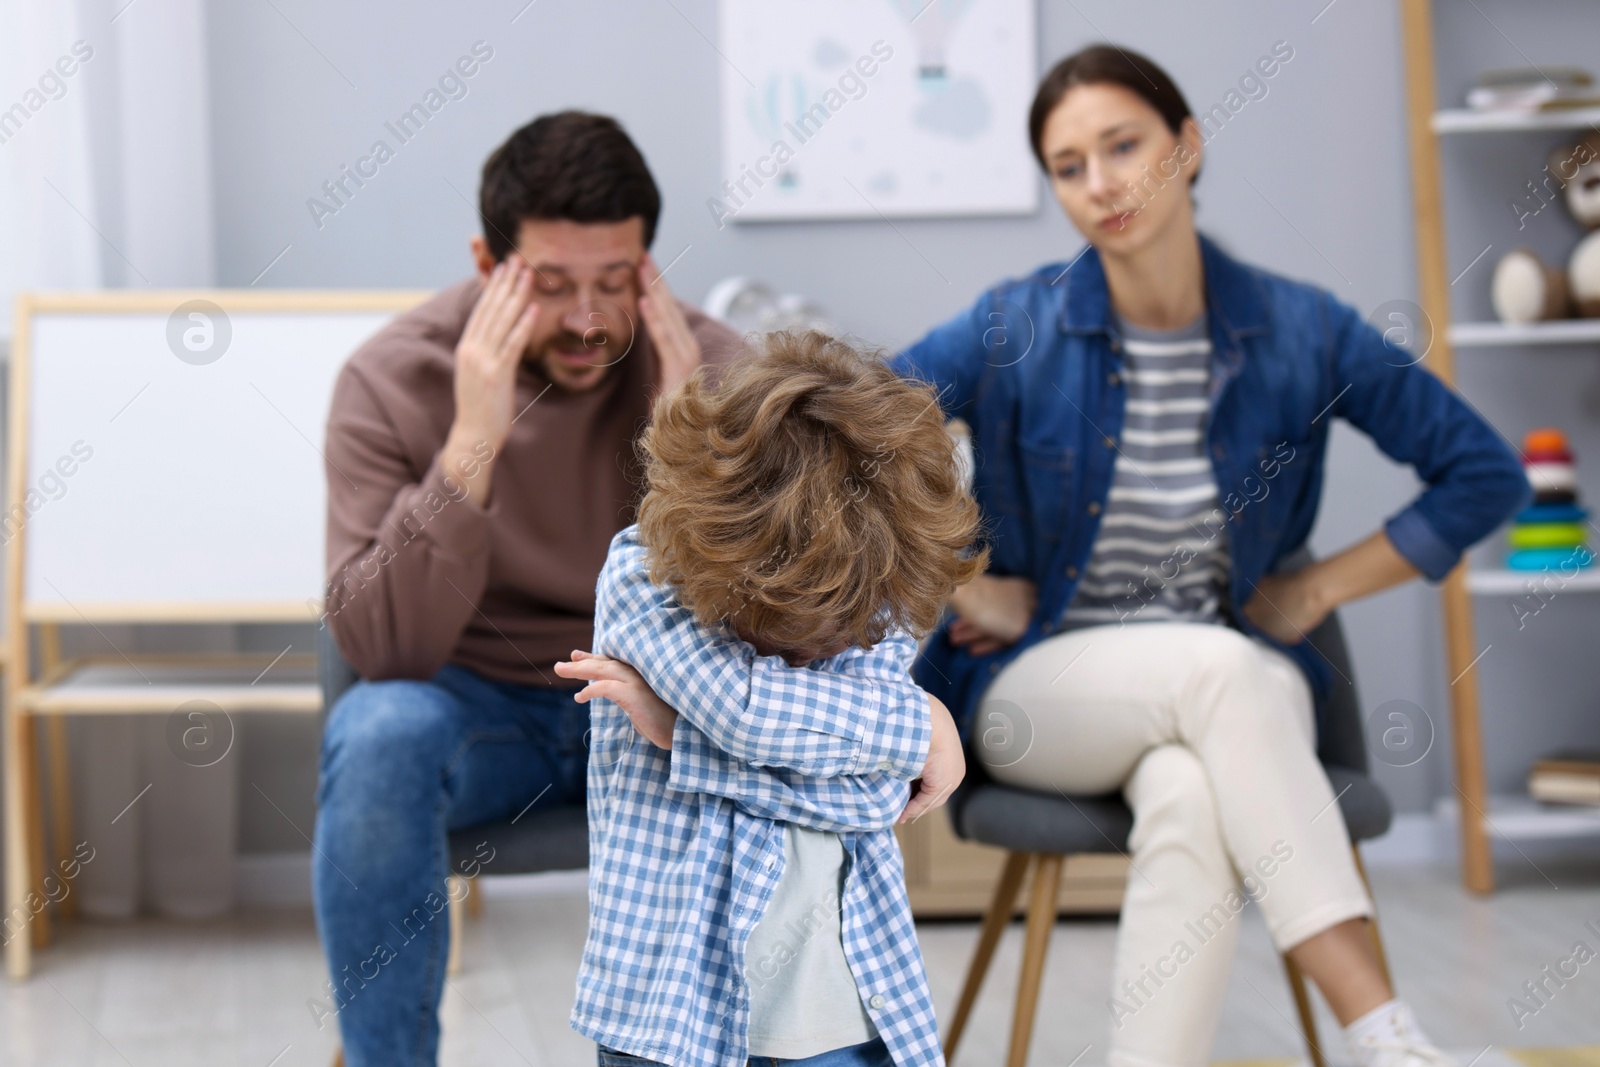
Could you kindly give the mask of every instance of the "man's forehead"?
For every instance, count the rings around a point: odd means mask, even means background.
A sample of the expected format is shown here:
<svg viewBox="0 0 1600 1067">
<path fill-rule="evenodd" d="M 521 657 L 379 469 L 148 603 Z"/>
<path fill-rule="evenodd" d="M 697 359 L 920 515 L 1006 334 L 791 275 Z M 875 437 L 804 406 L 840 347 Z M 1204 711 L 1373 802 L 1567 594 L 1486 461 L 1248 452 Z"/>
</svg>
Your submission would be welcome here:
<svg viewBox="0 0 1600 1067">
<path fill-rule="evenodd" d="M 531 265 L 542 271 L 572 275 L 609 272 L 634 268 L 644 252 L 642 240 L 642 219 L 634 217 L 620 222 L 594 223 L 579 223 L 568 220 L 524 220 L 519 227 L 517 251 Z"/>
</svg>

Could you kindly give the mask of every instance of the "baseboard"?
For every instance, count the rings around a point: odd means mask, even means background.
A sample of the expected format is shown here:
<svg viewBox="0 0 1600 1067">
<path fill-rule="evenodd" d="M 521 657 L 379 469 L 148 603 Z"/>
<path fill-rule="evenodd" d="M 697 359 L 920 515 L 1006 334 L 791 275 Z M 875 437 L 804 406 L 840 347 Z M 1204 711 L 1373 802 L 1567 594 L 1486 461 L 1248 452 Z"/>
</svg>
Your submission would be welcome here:
<svg viewBox="0 0 1600 1067">
<path fill-rule="evenodd" d="M 236 907 L 243 909 L 282 908 L 309 908 L 312 903 L 310 851 L 239 854 L 235 860 L 235 893 Z"/>
<path fill-rule="evenodd" d="M 1458 847 L 1453 836 L 1454 828 L 1428 812 L 1407 812 L 1394 815 L 1389 832 L 1385 836 L 1361 843 L 1362 860 L 1368 868 L 1384 868 L 1421 867 L 1454 864 L 1458 853 Z"/>
<path fill-rule="evenodd" d="M 241 909 L 308 908 L 312 905 L 310 851 L 242 854 L 235 859 L 235 882 L 236 906 Z M 587 884 L 587 870 L 573 870 L 485 877 L 481 885 L 485 898 L 522 898 L 584 890 Z"/>
<path fill-rule="evenodd" d="M 1458 867 L 1460 860 L 1459 831 L 1453 804 L 1439 803 L 1435 811 L 1402 813 L 1395 816 L 1389 833 L 1360 845 L 1363 859 L 1368 868 Z M 1596 853 L 1595 836 L 1553 836 L 1547 839 L 1525 838 L 1516 841 L 1491 833 L 1489 840 L 1495 864 L 1520 865 L 1569 862 L 1592 863 Z"/>
<path fill-rule="evenodd" d="M 486 899 L 507 898 L 525 898 L 586 891 L 588 883 L 588 869 L 578 869 L 527 874 L 488 876 L 483 879 L 482 887 Z"/>
<path fill-rule="evenodd" d="M 1361 844 L 1363 861 L 1369 869 L 1413 868 L 1439 866 L 1454 867 L 1460 860 L 1454 819 L 1428 812 L 1397 813 L 1386 835 Z M 236 902 L 240 908 L 310 907 L 310 852 L 242 854 L 236 858 Z M 486 877 L 481 885 L 486 898 L 530 897 L 581 890 L 587 885 L 587 871 L 575 870 Z M 1516 852 L 1508 843 L 1495 842 L 1495 856 L 1509 859 L 1555 855 L 1573 847 L 1566 842 L 1524 842 Z"/>
<path fill-rule="evenodd" d="M 236 859 L 235 877 L 237 907 L 249 909 L 311 907 L 310 852 L 240 854 Z M 1362 857 L 1369 868 L 1415 867 L 1455 863 L 1456 850 L 1452 825 L 1427 813 L 1404 813 L 1396 816 L 1387 835 L 1362 844 Z M 587 883 L 586 870 L 486 877 L 481 885 L 486 899 L 528 897 L 583 890 Z"/>
</svg>

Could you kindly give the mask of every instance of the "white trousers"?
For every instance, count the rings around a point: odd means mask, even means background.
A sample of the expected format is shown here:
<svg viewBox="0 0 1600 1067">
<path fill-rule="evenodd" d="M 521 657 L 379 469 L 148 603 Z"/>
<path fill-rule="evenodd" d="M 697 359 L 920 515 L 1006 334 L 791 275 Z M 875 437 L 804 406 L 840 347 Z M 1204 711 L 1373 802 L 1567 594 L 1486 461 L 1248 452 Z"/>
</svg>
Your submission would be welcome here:
<svg viewBox="0 0 1600 1067">
<path fill-rule="evenodd" d="M 997 781 L 1041 791 L 1091 795 L 1121 790 L 1135 817 L 1129 847 L 1132 864 L 1120 921 L 1110 1002 L 1112 1067 L 1175 1067 L 1208 1063 L 1247 896 L 1256 899 L 1276 945 L 1284 950 L 1344 920 L 1373 913 L 1333 791 L 1315 755 L 1313 696 L 1295 661 L 1264 642 L 1222 625 L 1181 622 L 1091 626 L 1049 638 L 1026 651 L 997 676 L 986 693 L 973 729 L 974 752 Z"/>
</svg>

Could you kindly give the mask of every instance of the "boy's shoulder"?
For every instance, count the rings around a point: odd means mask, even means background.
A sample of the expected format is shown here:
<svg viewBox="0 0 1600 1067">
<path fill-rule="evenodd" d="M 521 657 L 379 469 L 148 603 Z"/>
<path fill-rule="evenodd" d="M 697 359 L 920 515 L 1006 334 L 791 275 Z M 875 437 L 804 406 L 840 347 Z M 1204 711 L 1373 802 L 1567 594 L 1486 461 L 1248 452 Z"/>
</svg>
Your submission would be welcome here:
<svg viewBox="0 0 1600 1067">
<path fill-rule="evenodd" d="M 642 548 L 645 544 L 638 536 L 638 523 L 630 523 L 611 535 L 611 550 L 625 549 L 637 545 Z"/>
<path fill-rule="evenodd" d="M 612 538 L 608 551 L 608 557 L 616 557 L 632 550 L 637 550 L 642 553 L 644 546 L 639 533 L 639 524 L 635 522 L 618 531 Z"/>
<path fill-rule="evenodd" d="M 636 580 L 648 573 L 648 550 L 640 535 L 638 523 L 633 523 L 618 531 L 611 540 L 598 581 L 598 587 Z"/>
</svg>

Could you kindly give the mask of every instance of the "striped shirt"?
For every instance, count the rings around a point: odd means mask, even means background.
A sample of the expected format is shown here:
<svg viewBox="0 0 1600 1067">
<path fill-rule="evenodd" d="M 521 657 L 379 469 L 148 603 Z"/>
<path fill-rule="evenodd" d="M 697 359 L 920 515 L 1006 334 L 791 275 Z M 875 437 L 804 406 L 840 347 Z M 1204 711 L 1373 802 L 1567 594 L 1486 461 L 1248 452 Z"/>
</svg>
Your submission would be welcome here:
<svg viewBox="0 0 1600 1067">
<path fill-rule="evenodd" d="M 1228 567 L 1227 537 L 1213 472 L 1205 451 L 1204 433 L 1209 403 L 1211 348 L 1205 313 L 1181 329 L 1156 331 L 1133 326 L 1113 312 L 1122 341 L 1126 390 L 1124 427 L 1114 464 L 1112 483 L 1085 572 L 1062 616 L 1061 629 L 1121 622 L 1179 620 L 1222 623 Z"/>
<path fill-rule="evenodd" d="M 750 996 L 747 948 L 786 868 L 786 824 L 836 833 L 846 855 L 839 917 L 843 949 L 860 1002 L 898 1067 L 944 1067 L 934 1010 L 909 904 L 902 856 L 893 828 L 928 757 L 932 730 L 927 695 L 909 678 L 918 643 L 906 632 L 893 632 L 871 650 L 854 649 L 795 668 L 777 656 L 762 656 L 724 627 L 707 630 L 670 593 L 649 583 L 646 549 L 632 525 L 615 535 L 596 589 L 595 650 L 630 663 L 658 695 L 679 712 L 669 752 L 643 740 L 620 707 L 606 698 L 591 701 L 587 791 L 590 858 L 589 925 L 569 1024 L 599 1044 L 678 1067 L 745 1067 L 749 1056 Z"/>
</svg>

